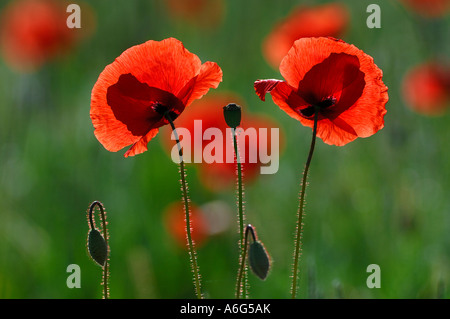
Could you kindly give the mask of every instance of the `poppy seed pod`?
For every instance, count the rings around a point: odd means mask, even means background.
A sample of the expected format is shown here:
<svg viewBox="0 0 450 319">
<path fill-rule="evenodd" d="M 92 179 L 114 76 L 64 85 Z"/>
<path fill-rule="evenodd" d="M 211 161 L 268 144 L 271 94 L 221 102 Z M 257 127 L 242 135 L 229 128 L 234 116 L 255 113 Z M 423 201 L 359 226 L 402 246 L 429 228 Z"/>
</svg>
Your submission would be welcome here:
<svg viewBox="0 0 450 319">
<path fill-rule="evenodd" d="M 241 106 L 238 105 L 233 103 L 231 103 L 223 107 L 224 117 L 226 122 L 229 127 L 234 129 L 240 125 L 241 119 Z"/>
</svg>

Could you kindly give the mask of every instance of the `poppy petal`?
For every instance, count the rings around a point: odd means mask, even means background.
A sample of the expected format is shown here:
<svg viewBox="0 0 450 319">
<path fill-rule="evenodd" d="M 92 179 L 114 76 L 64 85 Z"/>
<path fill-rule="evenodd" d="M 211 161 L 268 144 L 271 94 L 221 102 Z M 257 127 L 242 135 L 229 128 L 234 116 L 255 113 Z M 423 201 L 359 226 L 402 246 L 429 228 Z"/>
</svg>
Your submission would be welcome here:
<svg viewBox="0 0 450 319">
<path fill-rule="evenodd" d="M 159 89 L 151 87 L 144 83 L 139 82 L 132 74 L 124 74 L 119 77 L 119 82 L 107 88 L 106 98 L 108 107 L 102 108 L 95 108 L 91 113 L 95 129 L 95 134 L 98 140 L 103 144 L 105 148 L 111 151 L 118 151 L 124 147 L 137 142 L 153 128 L 166 124 L 161 114 L 154 111 L 150 106 L 153 101 L 157 101 L 166 105 L 170 105 L 174 109 L 180 112 L 185 108 L 176 97 L 169 93 Z"/>
<path fill-rule="evenodd" d="M 298 88 L 299 83 L 312 68 L 323 61 L 330 56 L 331 53 L 346 53 L 349 55 L 353 55 L 358 57 L 360 64 L 362 64 L 361 60 L 361 56 L 366 54 L 354 46 L 348 44 L 341 40 L 328 37 L 320 37 L 318 38 L 303 38 L 294 42 L 294 44 L 280 64 L 280 72 L 286 81 L 295 88 Z"/>
<path fill-rule="evenodd" d="M 311 68 L 320 63 L 329 55 L 329 51 L 324 53 L 324 50 L 316 49 L 314 51 L 310 51 L 316 44 L 315 38 L 303 38 L 294 42 L 294 44 L 281 62 L 279 69 L 281 74 L 288 84 L 297 89 L 300 82 Z"/>
<path fill-rule="evenodd" d="M 115 84 L 109 87 L 107 91 L 107 103 L 111 108 L 116 120 L 121 122 L 126 125 L 127 129 L 135 136 L 142 136 L 146 134 L 152 126 L 152 122 L 159 121 L 162 116 L 152 110 L 149 106 L 152 96 L 161 95 L 163 91 L 153 88 L 153 91 L 147 84 L 139 82 L 132 74 L 120 75 L 119 81 Z"/>
<path fill-rule="evenodd" d="M 149 131 L 146 135 L 140 138 L 137 142 L 133 144 L 130 148 L 124 155 L 126 157 L 133 156 L 144 152 L 148 149 L 147 145 L 150 141 L 152 138 L 156 136 L 159 130 L 158 128 L 154 128 Z"/>
<path fill-rule="evenodd" d="M 126 124 L 128 128 L 135 135 L 145 135 L 148 131 L 149 127 L 157 127 L 169 123 L 163 118 L 163 114 L 159 113 L 151 107 L 154 103 L 158 103 L 166 107 L 179 115 L 184 109 L 183 103 L 171 93 L 167 92 L 140 82 L 131 74 L 120 75 L 119 82 L 108 88 L 107 95 L 107 101 L 118 120 Z"/>
<path fill-rule="evenodd" d="M 118 77 L 122 74 L 132 73 L 138 81 L 171 93 L 177 97 L 186 85 L 193 78 L 201 73 L 204 68 L 198 56 L 188 51 L 180 41 L 174 38 L 169 38 L 161 41 L 156 41 L 150 40 L 142 44 L 131 47 L 122 53 L 113 63 L 108 66 L 110 73 L 114 73 L 117 78 L 112 84 L 116 83 Z M 207 66 L 214 62 L 205 62 Z"/>
<path fill-rule="evenodd" d="M 103 144 L 105 148 L 111 151 L 117 151 L 125 147 L 138 141 L 149 132 L 152 127 L 158 127 L 166 123 L 161 115 L 153 110 L 150 106 L 152 101 L 158 101 L 172 106 L 176 109 L 182 109 L 182 104 L 178 99 L 169 93 L 140 82 L 132 74 L 124 74 L 119 77 L 119 81 L 115 84 L 108 87 L 106 91 L 106 101 L 107 107 L 95 107 L 91 112 L 91 116 L 95 129 L 95 134 L 98 140 Z"/>
<path fill-rule="evenodd" d="M 326 119 L 322 119 L 317 129 L 317 136 L 323 140 L 327 144 L 339 146 L 342 146 L 356 139 L 358 136 L 351 126 L 340 118 L 338 118 L 333 121 Z"/>
<path fill-rule="evenodd" d="M 295 90 L 285 82 L 280 82 L 271 92 L 272 98 L 275 104 L 276 104 L 284 111 L 290 116 L 298 120 L 302 117 L 300 111 L 310 106 L 303 98 L 299 96 Z"/>
<path fill-rule="evenodd" d="M 91 107 L 90 116 L 95 129 L 94 134 L 99 141 L 107 150 L 115 152 L 128 145 L 135 143 L 140 137 L 140 135 L 145 134 L 150 129 L 150 125 L 141 121 L 140 116 L 146 116 L 145 106 L 140 99 L 131 100 L 134 102 L 128 108 L 136 111 L 136 115 L 132 112 L 127 112 L 125 109 L 122 113 L 117 110 L 115 114 L 109 105 L 106 98 L 109 90 L 110 100 L 114 100 L 119 105 L 129 106 L 120 102 L 126 99 L 128 103 L 127 97 L 120 93 L 119 85 L 110 90 L 111 85 L 109 84 L 110 78 L 106 72 L 106 76 L 101 76 L 93 88 L 91 99 Z M 135 134 L 129 130 L 126 123 L 135 123 L 134 130 Z M 125 118 L 125 122 L 117 120 L 116 114 L 119 113 Z"/>
<path fill-rule="evenodd" d="M 201 67 L 198 75 L 188 82 L 178 94 L 178 98 L 187 106 L 191 104 L 194 100 L 199 99 L 208 92 L 210 88 L 217 88 L 222 79 L 223 74 L 221 69 L 216 63 L 207 61 Z"/>
<path fill-rule="evenodd" d="M 273 79 L 268 79 L 264 80 L 258 80 L 254 82 L 254 88 L 256 93 L 262 101 L 265 101 L 265 96 L 267 93 L 272 91 L 276 86 L 278 84 L 284 81 Z"/>
<path fill-rule="evenodd" d="M 300 95 L 310 103 L 315 104 L 320 103 L 323 98 L 333 96 L 339 104 L 341 95 L 345 89 L 356 81 L 362 82 L 362 86 L 358 85 L 359 90 L 354 90 L 352 85 L 352 90 L 346 90 L 346 105 L 351 106 L 360 96 L 364 87 L 364 75 L 359 69 L 360 66 L 358 57 L 344 53 L 332 53 L 324 61 L 314 66 L 306 73 L 304 77 L 299 83 L 299 87 L 298 91 Z M 351 98 L 347 97 L 351 94 Z"/>
<path fill-rule="evenodd" d="M 179 40 L 173 38 L 169 38 L 161 41 L 156 41 L 150 40 L 141 45 L 135 46 L 127 50 L 116 60 L 120 66 L 128 70 L 135 69 L 133 73 L 139 81 L 147 83 L 152 86 L 171 93 L 177 96 L 179 91 L 198 73 L 201 67 L 201 61 L 196 55 L 188 51 Z"/>
<path fill-rule="evenodd" d="M 361 71 L 363 71 L 365 75 L 364 80 L 366 83 L 361 97 L 349 108 L 348 108 L 338 116 L 351 125 L 359 137 L 369 137 L 384 127 L 384 117 L 387 112 L 385 106 L 389 98 L 387 86 L 383 83 L 382 78 L 383 72 L 373 63 L 373 59 L 367 55 L 360 59 L 361 63 Z"/>
</svg>

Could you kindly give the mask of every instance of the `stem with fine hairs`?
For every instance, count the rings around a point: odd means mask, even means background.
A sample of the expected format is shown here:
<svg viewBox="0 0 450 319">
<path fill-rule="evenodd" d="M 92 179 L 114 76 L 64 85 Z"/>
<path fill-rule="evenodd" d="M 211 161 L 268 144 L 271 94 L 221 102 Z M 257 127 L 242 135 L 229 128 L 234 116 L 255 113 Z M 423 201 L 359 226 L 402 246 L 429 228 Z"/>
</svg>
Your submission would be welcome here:
<svg viewBox="0 0 450 319">
<path fill-rule="evenodd" d="M 247 255 L 248 239 L 248 234 L 250 231 L 254 243 L 256 240 L 256 236 L 254 231 L 252 225 L 248 224 L 245 231 L 245 236 L 243 245 L 243 249 L 242 256 L 240 262 L 239 274 L 238 275 L 236 289 L 236 298 L 238 299 L 240 295 L 239 293 L 243 276 L 245 276 L 246 272 L 245 262 L 246 260 Z M 245 281 L 244 284 L 245 286 Z"/>
<path fill-rule="evenodd" d="M 103 205 L 100 201 L 95 201 L 91 203 L 89 210 L 89 219 L 90 229 L 95 229 L 95 224 L 93 218 L 93 212 L 96 205 L 100 208 L 100 212 L 102 224 L 103 237 L 105 241 L 107 249 L 107 255 L 103 269 L 103 274 L 102 278 L 103 282 L 103 295 L 104 299 L 108 299 L 109 297 L 108 279 L 109 275 L 109 256 L 108 233 L 107 229 L 106 216 Z"/>
<path fill-rule="evenodd" d="M 242 171 L 242 165 L 239 153 L 239 149 L 237 143 L 236 128 L 232 128 L 232 134 L 237 166 L 237 178 L 238 190 L 237 188 L 238 196 L 238 213 L 239 221 L 240 243 L 240 260 L 241 268 L 237 280 L 235 296 L 238 300 L 242 294 L 243 298 L 245 299 L 247 295 L 247 269 L 245 266 L 246 261 L 245 259 L 246 249 L 246 245 L 244 242 L 244 213 L 243 194 Z"/>
<path fill-rule="evenodd" d="M 163 115 L 169 122 L 170 124 L 177 143 L 180 160 L 180 164 L 179 162 L 181 181 L 180 179 L 184 208 L 186 225 L 187 241 L 190 260 L 191 267 L 193 274 L 193 279 L 195 288 L 195 292 L 198 299 L 203 299 L 201 291 L 201 283 L 199 269 L 197 262 L 197 256 L 194 242 L 193 242 L 191 234 L 191 224 L 188 192 L 185 169 L 182 150 L 178 135 L 174 124 L 168 112 Z"/>
<path fill-rule="evenodd" d="M 300 199 L 297 218 L 295 243 L 294 258 L 293 267 L 292 282 L 291 293 L 292 299 L 296 298 L 297 289 L 298 271 L 299 260 L 302 243 L 301 241 L 303 226 L 303 221 L 302 223 L 303 216 L 305 193 L 307 182 L 307 177 L 315 146 L 316 137 L 317 131 L 317 126 L 319 110 L 319 107 L 315 106 L 314 121 L 312 137 L 310 148 L 307 160 L 305 166 L 304 170 L 301 184 Z"/>
</svg>

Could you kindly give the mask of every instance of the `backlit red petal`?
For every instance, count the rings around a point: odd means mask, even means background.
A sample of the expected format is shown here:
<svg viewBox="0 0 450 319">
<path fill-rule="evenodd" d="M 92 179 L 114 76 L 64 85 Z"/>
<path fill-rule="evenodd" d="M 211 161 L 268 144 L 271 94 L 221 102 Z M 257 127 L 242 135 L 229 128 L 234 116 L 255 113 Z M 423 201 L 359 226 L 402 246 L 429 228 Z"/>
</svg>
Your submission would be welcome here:
<svg viewBox="0 0 450 319">
<path fill-rule="evenodd" d="M 327 119 L 322 119 L 317 129 L 317 136 L 323 140 L 327 144 L 339 146 L 342 146 L 356 139 L 358 136 L 351 126 L 340 118 L 338 118 L 334 121 Z"/>
<path fill-rule="evenodd" d="M 194 100 L 199 99 L 203 96 L 212 88 L 217 88 L 222 79 L 223 74 L 221 69 L 216 63 L 207 61 L 201 67 L 198 75 L 194 79 L 191 84 L 191 81 L 186 85 L 188 88 L 184 87 L 178 95 L 179 99 L 183 101 L 186 106 L 190 105 Z"/>
<path fill-rule="evenodd" d="M 272 98 L 275 104 L 276 104 L 284 111 L 290 116 L 298 120 L 303 116 L 299 115 L 301 110 L 311 105 L 303 99 L 303 98 L 299 96 L 295 90 L 285 82 L 280 82 L 271 92 Z"/>
<path fill-rule="evenodd" d="M 162 41 L 148 41 L 130 48 L 122 53 L 117 59 L 103 70 L 93 88 L 91 98 L 91 118 L 94 126 L 97 139 L 110 151 L 116 151 L 128 145 L 133 144 L 127 155 L 140 153 L 147 148 L 143 144 L 157 133 L 148 134 L 153 129 L 169 123 L 162 116 L 151 107 L 157 102 L 179 116 L 189 102 L 202 96 L 211 88 L 216 88 L 222 78 L 222 72 L 216 63 L 208 62 L 202 65 L 200 59 L 195 55 L 186 50 L 181 42 L 173 38 L 169 38 Z"/>
<path fill-rule="evenodd" d="M 272 79 L 268 79 L 266 80 L 258 80 L 254 82 L 254 88 L 256 93 L 262 101 L 265 101 L 265 97 L 267 93 L 273 90 L 278 83 L 282 82 L 284 81 Z"/>
<path fill-rule="evenodd" d="M 298 93 L 311 104 L 319 104 L 324 98 L 333 96 L 336 100 L 336 104 L 344 104 L 349 107 L 359 98 L 364 87 L 364 75 L 359 69 L 360 66 L 358 57 L 344 53 L 331 53 L 325 60 L 311 68 L 305 75 L 299 84 Z M 345 94 L 342 99 L 346 101 L 341 101 L 341 94 Z M 348 90 L 345 89 L 350 86 L 352 87 Z M 360 82 L 355 84 L 355 82 Z"/>
<path fill-rule="evenodd" d="M 161 41 L 148 41 L 141 45 L 134 46 L 123 53 L 116 61 L 122 67 L 133 70 L 133 74 L 139 81 L 144 82 L 152 86 L 171 93 L 177 95 L 187 82 L 197 75 L 201 67 L 201 62 L 197 55 L 190 53 L 179 40 L 173 38 L 169 38 Z"/>
<path fill-rule="evenodd" d="M 382 81 L 382 72 L 374 63 L 372 58 L 354 46 L 333 38 L 303 38 L 295 42 L 293 46 L 280 65 L 280 70 L 288 85 L 310 104 L 317 103 L 331 95 L 336 99 L 335 105 L 320 111 L 319 116 L 317 135 L 322 138 L 325 143 L 337 145 L 344 145 L 358 137 L 367 137 L 375 133 L 384 126 L 385 105 L 388 100 L 387 88 Z M 288 108 L 290 94 L 281 90 L 277 97 L 272 89 L 273 100 L 277 104 L 291 116 L 298 119 L 303 125 L 313 127 L 313 122 L 311 118 L 305 118 L 292 112 L 292 108 Z M 275 88 L 282 87 L 278 84 Z"/>
<path fill-rule="evenodd" d="M 140 138 L 137 142 L 133 144 L 130 148 L 124 155 L 126 157 L 133 156 L 144 152 L 148 149 L 147 145 L 152 138 L 156 136 L 159 130 L 158 128 L 155 128 L 150 130 L 147 134 Z"/>
</svg>

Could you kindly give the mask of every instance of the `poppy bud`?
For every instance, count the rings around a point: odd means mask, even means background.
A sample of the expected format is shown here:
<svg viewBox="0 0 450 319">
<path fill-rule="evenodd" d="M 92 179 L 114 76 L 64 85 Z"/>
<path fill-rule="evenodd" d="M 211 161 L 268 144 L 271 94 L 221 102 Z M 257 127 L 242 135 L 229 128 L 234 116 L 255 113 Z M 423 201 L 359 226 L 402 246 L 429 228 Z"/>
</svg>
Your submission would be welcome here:
<svg viewBox="0 0 450 319">
<path fill-rule="evenodd" d="M 238 105 L 233 103 L 231 103 L 223 107 L 224 117 L 226 122 L 229 127 L 234 129 L 238 126 L 240 125 L 241 119 L 241 106 Z"/>
<path fill-rule="evenodd" d="M 265 280 L 269 271 L 270 266 L 270 262 L 268 254 L 265 249 L 263 245 L 260 241 L 254 241 L 249 248 L 249 262 L 250 268 L 256 276 L 258 276 L 261 280 Z"/>
<path fill-rule="evenodd" d="M 89 231 L 88 238 L 88 250 L 90 255 L 93 260 L 101 266 L 103 267 L 105 264 L 107 258 L 108 250 L 106 242 L 104 238 L 101 234 L 97 229 L 92 229 Z"/>
</svg>

